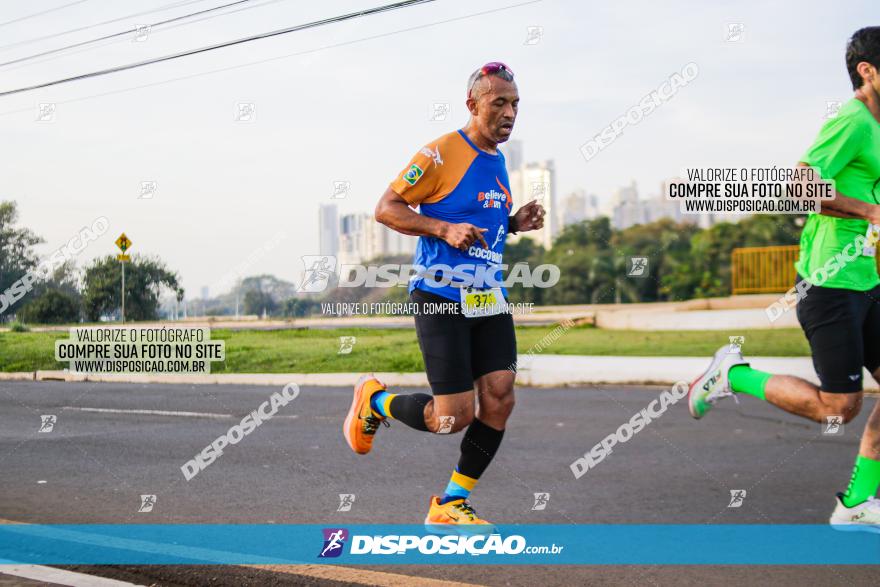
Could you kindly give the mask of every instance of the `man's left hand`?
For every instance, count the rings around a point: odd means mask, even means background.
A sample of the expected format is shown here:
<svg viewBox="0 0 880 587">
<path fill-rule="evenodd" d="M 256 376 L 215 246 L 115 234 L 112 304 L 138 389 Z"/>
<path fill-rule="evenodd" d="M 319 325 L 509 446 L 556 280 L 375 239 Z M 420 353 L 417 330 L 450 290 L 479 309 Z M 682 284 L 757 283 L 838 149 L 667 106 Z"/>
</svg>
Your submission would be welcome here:
<svg viewBox="0 0 880 587">
<path fill-rule="evenodd" d="M 536 230 L 543 228 L 545 211 L 542 205 L 537 202 L 537 200 L 533 200 L 519 209 L 515 215 L 517 230 L 522 232 Z"/>
</svg>

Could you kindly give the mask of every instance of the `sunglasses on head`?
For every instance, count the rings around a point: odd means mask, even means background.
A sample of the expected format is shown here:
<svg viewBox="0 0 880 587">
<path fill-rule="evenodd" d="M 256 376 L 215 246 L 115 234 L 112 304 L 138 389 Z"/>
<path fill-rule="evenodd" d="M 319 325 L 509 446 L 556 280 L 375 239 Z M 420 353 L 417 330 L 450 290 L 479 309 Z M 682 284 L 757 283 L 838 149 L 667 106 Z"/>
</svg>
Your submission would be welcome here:
<svg viewBox="0 0 880 587">
<path fill-rule="evenodd" d="M 513 80 L 514 74 L 512 70 L 505 64 L 501 62 L 489 62 L 481 67 L 476 74 L 472 75 L 471 82 L 468 89 L 468 97 L 470 97 L 472 89 L 478 80 L 487 75 L 497 75 L 501 72 L 505 72 L 508 76 L 502 76 L 509 81 Z"/>
<path fill-rule="evenodd" d="M 500 71 L 505 71 L 510 74 L 512 78 L 514 74 L 513 71 L 505 64 L 501 62 L 489 62 L 483 66 L 480 70 L 483 75 L 489 75 L 497 73 Z"/>
</svg>

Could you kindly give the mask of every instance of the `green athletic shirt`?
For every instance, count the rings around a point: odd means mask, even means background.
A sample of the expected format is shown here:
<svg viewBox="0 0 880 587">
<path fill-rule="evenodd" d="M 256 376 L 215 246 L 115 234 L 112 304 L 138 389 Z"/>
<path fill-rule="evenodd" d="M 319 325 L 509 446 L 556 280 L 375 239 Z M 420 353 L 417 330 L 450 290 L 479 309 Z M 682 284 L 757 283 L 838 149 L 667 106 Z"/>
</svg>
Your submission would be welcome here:
<svg viewBox="0 0 880 587">
<path fill-rule="evenodd" d="M 816 139 L 801 160 L 818 170 L 822 178 L 834 180 L 836 190 L 844 195 L 871 203 L 880 203 L 880 125 L 863 102 L 854 98 L 841 107 L 837 116 L 828 120 L 823 126 Z M 840 218 L 810 213 L 801 235 L 799 259 L 795 265 L 796 271 L 809 281 L 814 272 L 841 251 L 859 235 L 865 236 L 869 222 L 865 220 Z M 865 291 L 880 284 L 875 257 L 862 256 L 859 248 L 859 258 L 845 265 L 820 286 Z"/>
</svg>

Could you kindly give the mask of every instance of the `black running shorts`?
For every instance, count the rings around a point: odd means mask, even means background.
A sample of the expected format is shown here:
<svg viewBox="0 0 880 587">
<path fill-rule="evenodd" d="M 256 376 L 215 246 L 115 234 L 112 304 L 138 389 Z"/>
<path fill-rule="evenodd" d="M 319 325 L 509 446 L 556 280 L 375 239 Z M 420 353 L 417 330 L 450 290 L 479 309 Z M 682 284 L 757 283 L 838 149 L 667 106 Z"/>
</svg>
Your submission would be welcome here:
<svg viewBox="0 0 880 587">
<path fill-rule="evenodd" d="M 851 393 L 861 391 L 863 386 L 862 375 L 864 367 L 873 374 L 880 365 L 880 286 L 867 291 L 823 287 L 812 285 L 796 306 L 797 316 L 811 347 L 814 367 L 820 379 L 822 391 L 832 393 Z M 803 281 L 799 275 L 797 281 Z"/>
<path fill-rule="evenodd" d="M 428 378 L 433 394 L 444 395 L 472 390 L 476 379 L 492 371 L 516 370 L 516 341 L 513 321 L 511 313 L 503 313 L 492 316 L 469 318 L 462 315 L 460 304 L 441 296 L 416 289 L 411 294 L 412 301 L 418 305 L 418 312 L 415 317 L 415 326 Z"/>
</svg>

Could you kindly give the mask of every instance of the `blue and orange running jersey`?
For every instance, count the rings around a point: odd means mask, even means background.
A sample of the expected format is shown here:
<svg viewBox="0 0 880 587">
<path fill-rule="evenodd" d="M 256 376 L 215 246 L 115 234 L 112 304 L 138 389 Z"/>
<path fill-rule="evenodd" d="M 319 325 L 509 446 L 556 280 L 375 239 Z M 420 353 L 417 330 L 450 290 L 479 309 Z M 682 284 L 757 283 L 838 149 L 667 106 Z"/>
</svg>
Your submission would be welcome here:
<svg viewBox="0 0 880 587">
<path fill-rule="evenodd" d="M 409 283 L 409 293 L 417 288 L 458 302 L 462 285 L 473 285 L 480 289 L 487 289 L 504 279 L 500 272 L 512 203 L 504 156 L 500 150 L 494 155 L 481 150 L 460 130 L 446 134 L 422 148 L 389 186 L 413 208 L 418 206 L 422 215 L 453 223 L 469 223 L 488 230 L 483 235 L 490 249 L 484 249 L 479 239 L 466 252 L 454 248 L 440 238 L 420 236 L 413 265 L 431 270 L 438 268 L 453 283 L 441 285 L 424 274 L 414 276 Z"/>
</svg>

